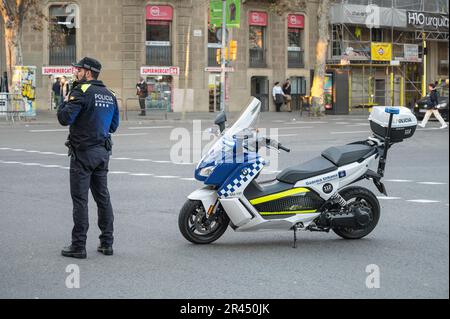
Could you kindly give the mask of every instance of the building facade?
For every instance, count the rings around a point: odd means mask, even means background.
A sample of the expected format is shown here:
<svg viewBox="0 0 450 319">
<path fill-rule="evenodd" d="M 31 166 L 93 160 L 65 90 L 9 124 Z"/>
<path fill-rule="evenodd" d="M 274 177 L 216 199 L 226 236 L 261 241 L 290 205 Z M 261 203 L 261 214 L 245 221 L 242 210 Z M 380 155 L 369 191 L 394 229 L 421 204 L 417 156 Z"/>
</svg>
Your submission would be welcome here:
<svg viewBox="0 0 450 319">
<path fill-rule="evenodd" d="M 336 73 L 341 74 L 346 88 L 341 95 L 345 95 L 342 100 L 347 101 L 350 108 L 369 107 L 376 105 L 399 105 L 412 108 L 417 100 L 427 93 L 428 84 L 448 79 L 449 48 L 448 1 L 434 0 L 421 1 L 401 0 L 346 0 L 337 2 L 331 7 L 330 18 L 330 26 L 331 38 L 328 65 L 331 81 Z"/>
<path fill-rule="evenodd" d="M 26 23 L 24 27 L 23 38 L 24 64 L 37 67 L 37 109 L 51 109 L 51 88 L 55 78 L 64 75 L 70 78 L 70 64 L 87 55 L 96 58 L 104 64 L 101 78 L 118 96 L 123 108 L 126 104 L 129 109 L 137 109 L 136 84 L 143 75 L 149 86 L 150 95 L 147 101 L 147 107 L 177 112 L 185 111 L 192 112 L 218 111 L 220 103 L 220 66 L 217 61 L 220 42 L 216 29 L 209 25 L 209 0 L 170 0 L 166 1 L 122 0 L 78 0 L 74 1 L 42 1 L 42 10 L 48 17 L 48 21 L 43 21 L 43 31 L 35 31 Z M 316 32 L 317 28 L 317 1 L 308 1 L 306 9 L 281 15 L 274 13 L 268 1 L 248 0 L 241 4 L 240 28 L 230 29 L 227 39 L 236 41 L 237 49 L 236 59 L 230 63 L 225 95 L 229 111 L 240 111 L 250 96 L 256 96 L 262 100 L 264 110 L 274 110 L 271 94 L 273 84 L 277 81 L 283 82 L 288 78 L 292 79 L 294 105 L 299 105 L 302 96 L 309 95 L 311 71 L 314 66 Z M 0 72 L 5 70 L 4 41 L 0 41 Z M 3 22 L 0 33 L 3 39 Z"/>
</svg>

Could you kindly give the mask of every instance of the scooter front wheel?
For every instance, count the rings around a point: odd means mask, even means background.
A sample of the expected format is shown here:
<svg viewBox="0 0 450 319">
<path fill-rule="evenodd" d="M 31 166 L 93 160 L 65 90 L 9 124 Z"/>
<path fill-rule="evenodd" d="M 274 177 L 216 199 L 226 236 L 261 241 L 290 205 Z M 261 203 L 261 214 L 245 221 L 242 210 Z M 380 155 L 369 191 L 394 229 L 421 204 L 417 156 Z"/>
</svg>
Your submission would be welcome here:
<svg viewBox="0 0 450 319">
<path fill-rule="evenodd" d="M 209 244 L 220 238 L 226 230 L 230 222 L 229 218 L 220 206 L 218 207 L 216 212 L 212 218 L 209 218 L 201 201 L 188 200 L 181 209 L 178 222 L 180 231 L 187 240 L 195 244 Z"/>
</svg>

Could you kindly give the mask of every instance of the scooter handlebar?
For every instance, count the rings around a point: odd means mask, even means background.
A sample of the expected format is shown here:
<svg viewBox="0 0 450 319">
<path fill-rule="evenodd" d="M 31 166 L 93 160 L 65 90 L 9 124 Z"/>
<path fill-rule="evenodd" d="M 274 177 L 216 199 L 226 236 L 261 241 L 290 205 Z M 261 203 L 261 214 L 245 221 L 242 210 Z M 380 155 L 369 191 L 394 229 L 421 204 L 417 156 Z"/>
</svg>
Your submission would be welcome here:
<svg viewBox="0 0 450 319">
<path fill-rule="evenodd" d="M 265 138 L 267 147 L 268 146 L 271 146 L 279 150 L 284 150 L 282 151 L 290 152 L 291 150 L 283 146 L 277 141 L 269 138 Z"/>
<path fill-rule="evenodd" d="M 280 149 L 284 151 L 289 153 L 291 150 L 285 147 L 280 144 L 278 144 L 278 149 Z"/>
</svg>

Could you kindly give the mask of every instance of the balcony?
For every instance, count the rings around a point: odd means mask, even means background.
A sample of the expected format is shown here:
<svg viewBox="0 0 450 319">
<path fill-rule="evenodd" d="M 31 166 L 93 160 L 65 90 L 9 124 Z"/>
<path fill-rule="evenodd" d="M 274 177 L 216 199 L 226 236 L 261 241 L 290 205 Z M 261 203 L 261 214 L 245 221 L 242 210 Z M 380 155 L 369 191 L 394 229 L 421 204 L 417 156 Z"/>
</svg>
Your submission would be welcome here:
<svg viewBox="0 0 450 319">
<path fill-rule="evenodd" d="M 147 44 L 146 49 L 146 63 L 147 65 L 156 66 L 172 66 L 172 46 L 170 45 L 159 46 L 153 45 L 148 46 Z"/>
<path fill-rule="evenodd" d="M 251 48 L 249 51 L 250 58 L 249 65 L 252 68 L 263 68 L 267 67 L 265 50 L 261 48 Z"/>
<path fill-rule="evenodd" d="M 288 49 L 288 68 L 304 68 L 304 51 L 300 49 L 292 50 L 294 49 Z"/>
<path fill-rule="evenodd" d="M 61 48 L 59 47 L 50 47 L 49 50 L 49 65 L 54 65 L 58 66 L 69 65 L 75 61 L 76 59 L 76 46 L 74 45 L 65 45 L 67 46 Z"/>
</svg>

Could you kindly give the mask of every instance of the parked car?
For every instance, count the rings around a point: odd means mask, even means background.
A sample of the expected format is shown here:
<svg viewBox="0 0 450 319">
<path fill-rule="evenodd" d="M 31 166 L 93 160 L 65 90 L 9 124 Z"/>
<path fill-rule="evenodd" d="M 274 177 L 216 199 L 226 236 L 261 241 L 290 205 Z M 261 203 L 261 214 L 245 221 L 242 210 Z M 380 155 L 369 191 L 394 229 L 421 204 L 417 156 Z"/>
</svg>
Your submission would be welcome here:
<svg viewBox="0 0 450 319">
<path fill-rule="evenodd" d="M 439 103 L 437 107 L 445 121 L 449 122 L 449 88 L 448 84 L 444 83 L 436 87 L 439 94 Z M 429 103 L 430 99 L 429 95 L 417 101 L 415 105 L 414 112 L 418 120 L 422 120 L 428 108 Z"/>
</svg>

